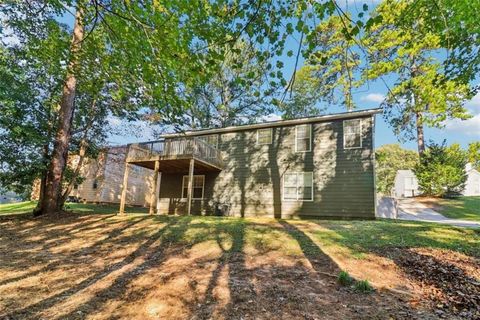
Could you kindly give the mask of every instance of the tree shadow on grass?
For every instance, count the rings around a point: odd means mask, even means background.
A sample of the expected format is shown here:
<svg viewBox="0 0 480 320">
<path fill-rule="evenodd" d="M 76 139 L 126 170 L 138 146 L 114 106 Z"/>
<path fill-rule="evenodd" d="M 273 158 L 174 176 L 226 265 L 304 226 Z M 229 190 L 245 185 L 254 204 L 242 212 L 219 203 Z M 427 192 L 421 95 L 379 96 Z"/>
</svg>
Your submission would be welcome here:
<svg viewBox="0 0 480 320">
<path fill-rule="evenodd" d="M 10 313 L 2 316 L 6 318 L 16 319 L 23 317 L 28 317 L 35 318 L 40 313 L 64 301 L 73 295 L 95 284 L 114 272 L 132 263 L 138 258 L 147 254 L 149 259 L 145 261 L 153 260 L 159 262 L 163 251 L 163 247 L 170 243 L 184 232 L 188 220 L 184 219 L 171 219 L 167 219 L 167 224 L 146 240 L 133 252 L 121 261 L 105 267 L 104 269 L 82 281 L 73 287 L 56 294 L 19 310 Z M 132 271 L 120 276 L 120 280 L 116 280 L 113 285 L 118 289 L 120 294 L 121 289 L 125 290 L 124 285 L 128 282 L 128 278 L 136 274 Z M 106 295 L 99 294 L 98 300 L 92 301 L 96 307 L 101 302 L 106 300 Z M 161 241 L 160 245 L 154 249 L 150 247 L 158 240 Z M 177 223 L 180 222 L 179 226 L 172 230 Z M 137 271 L 139 267 L 133 269 Z M 73 317 L 73 312 L 69 315 Z M 69 317 L 67 314 L 65 318 Z"/>
</svg>

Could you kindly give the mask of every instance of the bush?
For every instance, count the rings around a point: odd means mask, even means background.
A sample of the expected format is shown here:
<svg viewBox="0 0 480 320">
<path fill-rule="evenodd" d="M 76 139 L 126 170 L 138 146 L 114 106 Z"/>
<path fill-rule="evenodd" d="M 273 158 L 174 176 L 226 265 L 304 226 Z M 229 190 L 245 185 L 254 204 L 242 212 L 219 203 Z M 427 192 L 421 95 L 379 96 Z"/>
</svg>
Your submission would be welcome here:
<svg viewBox="0 0 480 320">
<path fill-rule="evenodd" d="M 420 162 L 415 166 L 414 171 L 418 180 L 419 187 L 425 195 L 438 196 L 443 197 L 447 195 L 460 193 L 464 190 L 467 177 L 465 170 L 468 156 L 466 152 L 462 150 L 458 144 L 454 144 L 448 147 L 445 146 L 445 141 L 442 145 L 431 143 L 420 158 Z"/>
<path fill-rule="evenodd" d="M 366 293 L 370 292 L 374 290 L 372 286 L 369 284 L 368 280 L 363 280 L 356 282 L 354 288 L 355 286 L 355 290 L 359 292 Z"/>
<path fill-rule="evenodd" d="M 338 276 L 338 281 L 341 285 L 345 286 L 350 285 L 353 283 L 353 279 L 349 274 L 349 273 L 345 271 L 341 271 Z"/>
</svg>

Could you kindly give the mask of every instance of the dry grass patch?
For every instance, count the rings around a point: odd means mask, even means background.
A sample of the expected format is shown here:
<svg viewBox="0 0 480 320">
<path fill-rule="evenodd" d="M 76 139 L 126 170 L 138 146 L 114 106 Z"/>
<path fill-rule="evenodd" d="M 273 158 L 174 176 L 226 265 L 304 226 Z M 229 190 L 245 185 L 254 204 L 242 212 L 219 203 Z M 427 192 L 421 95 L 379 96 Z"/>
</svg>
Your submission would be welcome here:
<svg viewBox="0 0 480 320">
<path fill-rule="evenodd" d="M 368 226 L 359 221 L 342 222 L 322 221 L 287 221 L 268 219 L 248 219 L 193 217 L 155 217 L 144 215 L 120 217 L 113 215 L 81 215 L 69 214 L 62 217 L 46 217 L 34 219 L 5 219 L 0 222 L 0 318 L 17 319 L 113 319 L 117 318 L 140 319 L 290 319 L 295 318 L 320 319 L 372 319 L 421 317 L 427 318 L 436 316 L 421 305 L 413 307 L 407 302 L 420 294 L 393 260 L 371 248 L 373 231 L 366 239 L 357 234 L 361 228 L 372 228 L 377 223 L 381 234 L 386 229 L 385 222 L 371 222 Z M 377 289 L 373 293 L 363 294 L 337 284 L 337 274 L 345 269 L 357 280 L 367 280 Z M 428 232 L 424 229 L 405 226 L 403 231 Z M 448 237 L 461 237 L 462 231 L 454 230 Z M 431 236 L 432 243 L 437 246 L 447 245 Z M 379 245 L 395 240 L 390 236 L 386 242 L 378 235 Z M 469 261 L 462 264 L 468 269 Z M 469 256 L 474 256 L 464 247 Z"/>
</svg>

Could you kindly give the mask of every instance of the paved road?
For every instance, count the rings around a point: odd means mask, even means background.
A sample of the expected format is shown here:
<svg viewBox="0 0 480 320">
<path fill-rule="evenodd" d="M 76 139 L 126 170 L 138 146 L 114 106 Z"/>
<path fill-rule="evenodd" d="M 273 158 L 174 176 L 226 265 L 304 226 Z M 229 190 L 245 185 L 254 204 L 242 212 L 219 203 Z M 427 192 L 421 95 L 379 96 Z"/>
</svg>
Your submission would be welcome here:
<svg viewBox="0 0 480 320">
<path fill-rule="evenodd" d="M 408 198 L 404 199 L 398 199 L 398 212 L 397 219 L 420 221 L 433 222 L 463 227 L 476 227 L 480 228 L 480 223 L 466 220 L 462 220 L 452 219 L 448 218 L 433 210 L 429 208 L 423 204 L 418 202 L 413 198 Z"/>
</svg>

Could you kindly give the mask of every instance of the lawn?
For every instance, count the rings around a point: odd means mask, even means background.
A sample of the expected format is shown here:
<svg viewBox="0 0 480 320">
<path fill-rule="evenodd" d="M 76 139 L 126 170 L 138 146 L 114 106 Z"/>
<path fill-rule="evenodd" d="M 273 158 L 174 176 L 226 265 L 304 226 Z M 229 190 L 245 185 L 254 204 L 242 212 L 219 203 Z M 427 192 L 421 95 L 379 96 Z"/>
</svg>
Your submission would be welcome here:
<svg viewBox="0 0 480 320">
<path fill-rule="evenodd" d="M 480 221 L 480 196 L 468 196 L 451 199 L 433 198 L 428 198 L 421 201 L 432 207 L 443 215 L 450 218 L 457 219 L 475 221 Z"/>
<path fill-rule="evenodd" d="M 106 214 L 112 214 L 117 213 L 119 209 L 119 205 L 116 204 L 112 205 L 99 205 L 87 203 L 66 203 L 66 209 L 73 212 L 83 214 L 87 213 Z M 23 202 L 6 204 L 0 204 L 0 215 L 23 214 L 27 214 L 32 212 L 36 205 L 36 201 L 27 201 Z M 127 206 L 124 210 L 128 213 L 147 213 L 149 209 L 141 207 L 129 207 Z"/>
<path fill-rule="evenodd" d="M 402 254 L 428 260 L 430 265 L 438 265 L 443 270 L 458 269 L 461 276 L 479 279 L 480 235 L 477 230 L 424 223 L 385 221 L 347 221 L 248 219 L 212 217 L 151 216 L 144 214 L 121 216 L 108 213 L 104 207 L 79 207 L 75 207 L 102 213 L 66 214 L 62 217 L 21 218 L 16 215 L 6 215 L 5 206 L 0 207 L 4 217 L 0 222 L 0 318 L 97 319 L 127 318 L 136 319 L 291 319 L 296 318 L 319 319 L 335 319 L 436 318 L 423 293 L 432 286 L 408 273 Z M 344 269 L 357 281 L 368 280 L 376 290 L 368 295 L 338 284 L 337 276 Z"/>
</svg>

